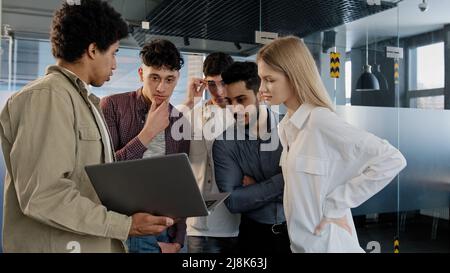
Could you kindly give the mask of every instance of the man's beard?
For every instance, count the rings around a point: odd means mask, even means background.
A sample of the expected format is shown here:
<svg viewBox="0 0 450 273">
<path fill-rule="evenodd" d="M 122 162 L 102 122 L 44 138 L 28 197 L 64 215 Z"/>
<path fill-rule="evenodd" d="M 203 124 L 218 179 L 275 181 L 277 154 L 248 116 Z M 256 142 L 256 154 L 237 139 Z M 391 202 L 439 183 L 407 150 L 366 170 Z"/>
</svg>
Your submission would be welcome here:
<svg viewBox="0 0 450 273">
<path fill-rule="evenodd" d="M 250 127 L 255 125 L 258 123 L 259 119 L 259 115 L 260 113 L 258 105 L 255 105 L 256 109 L 256 119 L 252 119 L 249 112 L 245 113 L 243 117 L 245 118 L 241 121 L 245 123 L 244 124 L 245 129 L 249 129 Z M 238 113 L 234 113 L 233 116 L 236 122 L 235 126 L 241 126 L 243 125 L 239 122 L 238 121 Z M 245 122 L 246 114 L 248 117 L 248 121 L 246 124 Z"/>
</svg>

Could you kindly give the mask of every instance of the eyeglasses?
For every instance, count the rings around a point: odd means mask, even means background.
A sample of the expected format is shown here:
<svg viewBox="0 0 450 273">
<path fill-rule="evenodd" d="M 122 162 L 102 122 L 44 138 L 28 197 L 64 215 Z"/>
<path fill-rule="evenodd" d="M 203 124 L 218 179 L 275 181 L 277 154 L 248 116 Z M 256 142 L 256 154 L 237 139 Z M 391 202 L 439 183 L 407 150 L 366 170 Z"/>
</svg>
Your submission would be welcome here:
<svg viewBox="0 0 450 273">
<path fill-rule="evenodd" d="M 220 85 L 220 87 L 224 87 L 225 84 L 223 80 L 221 81 L 208 80 L 207 83 L 209 89 L 211 89 L 216 90 Z"/>
</svg>

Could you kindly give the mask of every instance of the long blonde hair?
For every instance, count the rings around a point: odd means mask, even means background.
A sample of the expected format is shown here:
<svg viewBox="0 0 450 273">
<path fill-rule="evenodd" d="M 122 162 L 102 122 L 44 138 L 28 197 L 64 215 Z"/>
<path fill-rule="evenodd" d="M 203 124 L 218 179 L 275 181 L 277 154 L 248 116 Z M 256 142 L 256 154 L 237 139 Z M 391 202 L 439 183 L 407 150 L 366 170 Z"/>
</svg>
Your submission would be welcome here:
<svg viewBox="0 0 450 273">
<path fill-rule="evenodd" d="M 294 90 L 297 98 L 301 104 L 308 103 L 316 106 L 325 107 L 334 112 L 334 108 L 319 73 L 314 60 L 309 50 L 302 40 L 294 36 L 289 36 L 277 39 L 261 48 L 257 56 L 257 61 L 263 61 L 275 70 L 285 74 Z"/>
</svg>

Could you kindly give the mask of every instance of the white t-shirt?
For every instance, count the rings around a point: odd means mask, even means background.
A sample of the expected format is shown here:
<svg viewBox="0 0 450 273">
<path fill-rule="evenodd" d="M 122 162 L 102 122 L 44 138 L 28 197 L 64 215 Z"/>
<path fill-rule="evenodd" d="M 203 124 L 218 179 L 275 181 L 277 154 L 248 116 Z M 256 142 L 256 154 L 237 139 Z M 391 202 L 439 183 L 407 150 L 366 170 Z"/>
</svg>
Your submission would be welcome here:
<svg viewBox="0 0 450 273">
<path fill-rule="evenodd" d="M 146 150 L 143 155 L 143 158 L 147 158 L 157 156 L 161 156 L 166 154 L 165 132 L 165 131 L 166 130 L 164 130 L 154 137 L 148 145 Z"/>
</svg>

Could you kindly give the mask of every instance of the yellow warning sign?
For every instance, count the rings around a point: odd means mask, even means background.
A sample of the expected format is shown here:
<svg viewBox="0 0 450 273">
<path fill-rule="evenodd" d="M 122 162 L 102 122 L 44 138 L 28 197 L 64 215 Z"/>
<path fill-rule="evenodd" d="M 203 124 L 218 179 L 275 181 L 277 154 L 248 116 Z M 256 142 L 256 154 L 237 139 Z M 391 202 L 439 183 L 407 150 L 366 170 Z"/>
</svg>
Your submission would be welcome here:
<svg viewBox="0 0 450 273">
<path fill-rule="evenodd" d="M 397 237 L 394 241 L 394 253 L 399 253 L 399 240 Z"/>
<path fill-rule="evenodd" d="M 340 76 L 340 53 L 334 52 L 330 52 L 330 77 L 333 78 L 339 78 Z"/>
<path fill-rule="evenodd" d="M 399 84 L 399 66 L 398 59 L 396 59 L 394 65 L 394 76 L 395 84 Z"/>
</svg>

